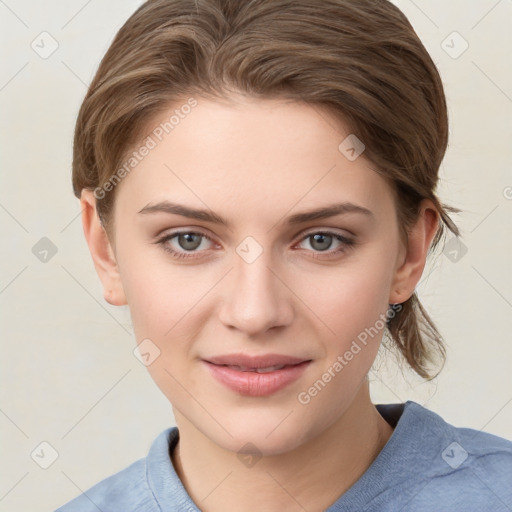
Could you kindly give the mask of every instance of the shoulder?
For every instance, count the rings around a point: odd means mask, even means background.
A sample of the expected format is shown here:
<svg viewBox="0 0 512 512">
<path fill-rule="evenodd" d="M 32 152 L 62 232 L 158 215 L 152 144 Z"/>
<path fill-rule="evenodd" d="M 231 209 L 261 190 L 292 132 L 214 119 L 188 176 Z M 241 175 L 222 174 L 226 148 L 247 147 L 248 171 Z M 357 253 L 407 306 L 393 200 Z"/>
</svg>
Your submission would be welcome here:
<svg viewBox="0 0 512 512">
<path fill-rule="evenodd" d="M 410 424 L 417 424 L 421 430 L 432 432 L 432 436 L 427 435 L 424 441 L 433 441 L 437 440 L 443 443 L 452 440 L 441 452 L 442 459 L 453 469 L 461 467 L 466 460 L 470 463 L 478 461 L 482 461 L 486 458 L 495 459 L 494 462 L 512 463 L 512 441 L 486 432 L 468 428 L 457 427 L 447 422 L 438 414 L 414 402 L 410 401 L 405 404 L 405 411 L 409 412 Z"/>
<path fill-rule="evenodd" d="M 406 402 L 405 411 L 409 410 L 409 418 L 421 434 L 415 441 L 417 449 L 424 452 L 423 457 L 422 474 L 418 475 L 419 489 L 412 500 L 416 509 L 422 510 L 437 504 L 442 505 L 442 510 L 479 510 L 508 511 L 512 509 L 512 441 L 474 429 L 457 427 L 448 423 L 437 414 L 413 402 Z"/>
<path fill-rule="evenodd" d="M 151 512 L 158 510 L 152 503 L 152 498 L 148 488 L 145 476 L 145 459 L 140 459 L 121 471 L 103 480 L 84 492 L 68 503 L 60 508 L 55 512 L 96 512 L 100 510 L 106 512 L 117 510 L 128 512 L 137 510 Z"/>
<path fill-rule="evenodd" d="M 146 457 L 136 461 L 124 469 L 112 475 L 101 481 L 55 511 L 56 512 L 99 512 L 112 512 L 121 510 L 125 512 L 161 512 L 149 483 L 147 475 L 148 461 Z M 174 429 L 167 429 L 158 436 L 152 444 L 167 444 L 170 432 Z"/>
</svg>

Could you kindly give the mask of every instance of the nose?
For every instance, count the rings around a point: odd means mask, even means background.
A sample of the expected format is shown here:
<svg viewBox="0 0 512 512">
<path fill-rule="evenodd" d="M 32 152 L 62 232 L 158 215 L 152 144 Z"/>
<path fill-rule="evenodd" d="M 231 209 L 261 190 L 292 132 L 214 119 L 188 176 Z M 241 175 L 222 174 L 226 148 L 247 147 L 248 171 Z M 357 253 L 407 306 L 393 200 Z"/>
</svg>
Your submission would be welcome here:
<svg viewBox="0 0 512 512">
<path fill-rule="evenodd" d="M 293 318 L 293 294 L 287 285 L 284 273 L 280 267 L 273 262 L 269 251 L 264 250 L 254 261 L 248 260 L 235 253 L 234 258 L 234 268 L 229 274 L 222 296 L 219 317 L 221 321 L 225 326 L 239 330 L 248 336 L 256 336 L 264 333 L 270 329 L 290 325 Z"/>
</svg>

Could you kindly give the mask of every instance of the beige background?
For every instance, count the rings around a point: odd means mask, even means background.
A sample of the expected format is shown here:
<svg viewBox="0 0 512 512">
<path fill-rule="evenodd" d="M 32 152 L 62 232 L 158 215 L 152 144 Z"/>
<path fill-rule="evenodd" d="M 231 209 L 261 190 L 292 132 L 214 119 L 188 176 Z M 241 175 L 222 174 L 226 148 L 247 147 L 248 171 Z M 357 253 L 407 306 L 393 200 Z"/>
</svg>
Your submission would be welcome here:
<svg viewBox="0 0 512 512">
<path fill-rule="evenodd" d="M 2 0 L 0 4 L 2 59 L 0 70 L 1 145 L 0 228 L 2 237 L 0 287 L 2 334 L 0 425 L 1 451 L 0 512 L 51 511 L 100 480 L 145 455 L 153 438 L 173 422 L 171 407 L 132 352 L 134 345 L 127 308 L 110 307 L 105 301 L 82 234 L 78 202 L 71 192 L 70 173 L 73 128 L 78 108 L 98 63 L 117 30 L 141 2 L 133 0 L 71 1 Z M 448 342 L 448 364 L 436 382 L 424 384 L 409 373 L 402 375 L 392 362 L 382 362 L 372 375 L 374 402 L 400 402 L 410 399 L 424 404 L 455 425 L 476 428 L 512 439 L 512 268 L 512 71 L 510 66 L 512 2 L 492 0 L 403 0 L 395 2 L 408 16 L 436 62 L 445 81 L 451 120 L 451 145 L 442 168 L 441 199 L 465 212 L 453 217 L 463 231 L 466 252 L 440 254 L 427 268 L 417 291 Z M 58 251 L 41 262 L 32 249 L 45 236 Z M 51 462 L 52 448 L 39 443 L 48 442 L 59 456 L 47 470 L 31 459 L 31 452 L 44 453 L 37 462 Z M 34 39 L 40 52 L 52 50 L 52 37 L 59 46 L 46 60 L 31 48 Z"/>
</svg>

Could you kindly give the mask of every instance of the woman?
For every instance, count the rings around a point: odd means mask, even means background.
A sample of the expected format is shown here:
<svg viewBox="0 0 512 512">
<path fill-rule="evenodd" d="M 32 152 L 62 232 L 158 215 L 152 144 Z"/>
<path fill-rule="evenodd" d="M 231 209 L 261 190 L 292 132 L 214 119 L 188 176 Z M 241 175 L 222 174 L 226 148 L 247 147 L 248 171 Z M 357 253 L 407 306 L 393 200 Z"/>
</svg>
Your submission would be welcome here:
<svg viewBox="0 0 512 512">
<path fill-rule="evenodd" d="M 443 86 L 436 68 L 405 16 L 388 1 L 352 0 L 253 0 L 156 0 L 144 3 L 122 27 L 102 61 L 81 108 L 74 136 L 73 187 L 81 202 L 84 232 L 108 303 L 129 306 L 141 360 L 172 405 L 177 425 L 158 436 L 146 457 L 82 494 L 59 511 L 286 511 L 512 510 L 512 442 L 488 434 L 454 427 L 416 403 L 373 405 L 367 377 L 385 333 L 413 369 L 426 380 L 434 376 L 444 357 L 443 340 L 415 294 L 429 252 L 438 245 L 446 228 L 460 234 L 436 194 L 439 167 L 447 146 L 448 124 Z"/>
</svg>

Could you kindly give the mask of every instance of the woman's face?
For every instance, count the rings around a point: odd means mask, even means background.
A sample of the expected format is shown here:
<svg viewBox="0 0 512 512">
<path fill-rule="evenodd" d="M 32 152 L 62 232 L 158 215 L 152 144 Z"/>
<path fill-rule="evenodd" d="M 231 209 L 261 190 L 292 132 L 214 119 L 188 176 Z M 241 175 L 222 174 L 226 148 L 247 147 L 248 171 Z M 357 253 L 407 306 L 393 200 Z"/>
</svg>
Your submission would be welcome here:
<svg viewBox="0 0 512 512">
<path fill-rule="evenodd" d="M 371 168 L 347 129 L 322 109 L 294 102 L 240 98 L 237 104 L 228 105 L 197 98 L 197 104 L 167 135 L 152 131 L 173 114 L 174 108 L 151 124 L 148 132 L 156 144 L 117 187 L 114 212 L 116 257 L 137 340 L 142 346 L 151 376 L 172 404 L 179 427 L 182 419 L 220 446 L 236 452 L 249 441 L 267 456 L 292 450 L 339 421 L 360 390 L 379 348 L 388 304 L 393 302 L 394 277 L 402 256 L 392 191 L 386 181 Z M 338 213 L 327 216 L 305 214 L 342 205 Z M 176 205 L 202 213 L 192 216 L 176 214 Z M 240 354 L 256 358 L 240 359 Z"/>
</svg>

